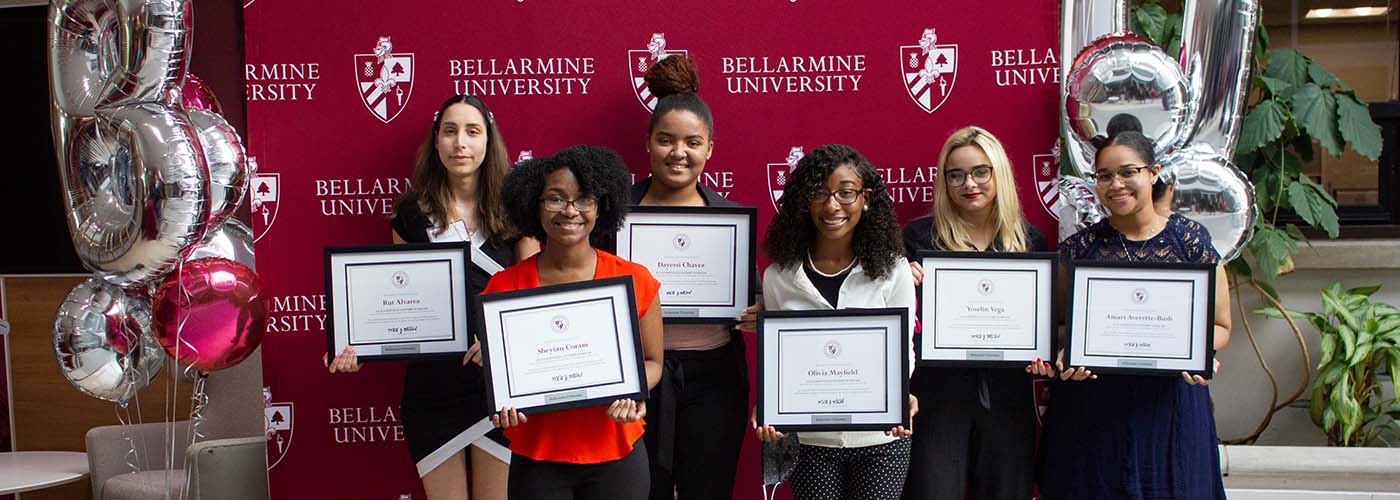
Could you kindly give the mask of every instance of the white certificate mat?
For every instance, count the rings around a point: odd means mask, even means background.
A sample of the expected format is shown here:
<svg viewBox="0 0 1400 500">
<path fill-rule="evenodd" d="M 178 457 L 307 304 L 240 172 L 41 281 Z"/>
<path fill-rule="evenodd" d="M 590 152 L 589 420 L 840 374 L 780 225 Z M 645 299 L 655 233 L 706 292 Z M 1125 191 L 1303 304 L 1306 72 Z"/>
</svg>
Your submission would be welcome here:
<svg viewBox="0 0 1400 500">
<path fill-rule="evenodd" d="M 347 347 L 353 347 L 361 361 L 438 357 L 459 359 L 467 351 L 471 341 L 467 268 L 470 264 L 469 248 L 464 242 L 326 248 L 326 269 L 328 353 L 333 357 Z"/>
<path fill-rule="evenodd" d="M 1024 365 L 1037 359 L 1051 359 L 1053 281 L 1055 269 L 1055 253 L 930 252 L 920 256 L 925 275 L 921 296 L 923 332 L 920 341 L 920 364 L 936 366 L 985 366 Z"/>
<path fill-rule="evenodd" d="M 1072 314 L 1069 332 L 1069 364 L 1104 371 L 1121 370 L 1177 376 L 1182 371 L 1208 376 L 1211 368 L 1214 321 L 1214 266 L 1206 264 L 1122 265 L 1111 266 L 1098 263 L 1075 263 L 1072 268 Z"/>
<path fill-rule="evenodd" d="M 885 430 L 908 423 L 908 341 L 909 321 L 907 308 L 867 309 L 763 312 L 759 317 L 758 374 L 759 383 L 757 414 L 760 425 L 772 425 L 782 431 L 832 431 Z"/>
<path fill-rule="evenodd" d="M 645 266 L 662 285 L 659 295 L 663 308 L 663 319 L 673 323 L 730 323 L 752 302 L 754 277 L 754 247 L 756 210 L 745 207 L 666 207 L 639 206 L 632 208 L 617 237 L 617 252 L 619 256 Z"/>
<path fill-rule="evenodd" d="M 510 406 L 528 414 L 607 404 L 618 399 L 644 400 L 647 394 L 633 284 L 630 276 L 619 277 L 482 295 L 478 304 L 483 323 L 484 358 L 491 406 L 496 411 Z"/>
</svg>

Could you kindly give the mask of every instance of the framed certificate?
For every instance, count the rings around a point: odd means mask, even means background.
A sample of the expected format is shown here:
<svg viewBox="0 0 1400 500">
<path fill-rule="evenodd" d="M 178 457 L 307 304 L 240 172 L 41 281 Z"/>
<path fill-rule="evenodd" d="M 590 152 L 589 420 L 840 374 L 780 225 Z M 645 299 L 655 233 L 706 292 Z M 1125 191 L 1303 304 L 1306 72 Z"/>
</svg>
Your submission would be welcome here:
<svg viewBox="0 0 1400 500">
<path fill-rule="evenodd" d="M 663 284 L 659 293 L 664 321 L 671 323 L 731 323 L 754 301 L 753 285 L 756 281 L 755 253 L 756 229 L 756 209 L 749 207 L 709 207 L 633 206 L 617 237 L 617 255 L 644 266 Z"/>
<path fill-rule="evenodd" d="M 1085 366 L 1097 372 L 1177 376 L 1184 371 L 1210 379 L 1213 369 L 1215 265 L 1209 264 L 1112 263 L 1079 261 L 1070 265 L 1071 296 L 1070 321 L 1068 328 L 1067 366 Z"/>
<path fill-rule="evenodd" d="M 512 406 L 528 414 L 607 404 L 618 399 L 645 400 L 648 395 L 632 277 L 618 277 L 481 295 L 477 305 L 483 319 L 482 337 L 490 407 L 497 411 Z"/>
<path fill-rule="evenodd" d="M 348 346 L 353 346 L 361 362 L 415 358 L 461 358 L 470 346 L 471 338 L 468 300 L 471 294 L 466 270 L 470 262 L 470 247 L 465 243 L 431 243 L 325 248 L 325 257 L 327 350 L 331 359 Z"/>
<path fill-rule="evenodd" d="M 859 309 L 761 312 L 758 319 L 758 382 L 756 417 L 759 425 L 771 425 L 781 431 L 834 431 L 887 430 L 900 425 L 908 427 L 909 325 L 908 310 L 903 308 Z"/>
<path fill-rule="evenodd" d="M 925 252 L 919 255 L 924 275 L 920 300 L 922 329 L 918 365 L 953 366 L 1023 367 L 1037 359 L 1053 360 L 1052 342 L 1054 335 L 1052 315 L 1056 253 Z"/>
</svg>

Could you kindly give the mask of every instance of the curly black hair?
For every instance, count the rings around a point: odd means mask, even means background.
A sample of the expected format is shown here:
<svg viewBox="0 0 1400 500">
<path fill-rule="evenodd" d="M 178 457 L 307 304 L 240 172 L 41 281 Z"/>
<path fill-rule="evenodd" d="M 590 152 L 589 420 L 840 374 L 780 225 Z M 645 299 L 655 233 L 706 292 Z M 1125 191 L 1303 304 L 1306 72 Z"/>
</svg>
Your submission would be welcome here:
<svg viewBox="0 0 1400 500">
<path fill-rule="evenodd" d="M 802 264 L 815 238 L 816 229 L 811 219 L 810 198 L 813 192 L 824 188 L 831 173 L 842 165 L 850 165 L 856 170 L 864 188 L 870 190 L 866 198 L 867 204 L 854 231 L 853 248 L 857 260 L 870 279 L 882 279 L 892 270 L 898 257 L 902 255 L 898 222 L 894 211 L 893 200 L 883 183 L 880 175 L 865 157 L 849 146 L 836 144 L 817 147 L 799 161 L 795 169 L 791 171 L 778 210 L 767 229 L 763 246 L 770 260 L 785 268 Z"/>
<path fill-rule="evenodd" d="M 596 223 L 590 235 L 590 241 L 596 246 L 599 238 L 613 235 L 620 229 L 628 213 L 630 178 L 625 164 L 616 153 L 603 146 L 577 145 L 561 150 L 552 156 L 531 159 L 515 167 L 506 178 L 503 187 L 503 196 L 510 222 L 523 234 L 544 243 L 547 237 L 541 222 L 540 205 L 539 201 L 544 191 L 545 179 L 552 172 L 566 168 L 579 180 L 581 195 L 592 195 L 598 199 Z"/>
</svg>

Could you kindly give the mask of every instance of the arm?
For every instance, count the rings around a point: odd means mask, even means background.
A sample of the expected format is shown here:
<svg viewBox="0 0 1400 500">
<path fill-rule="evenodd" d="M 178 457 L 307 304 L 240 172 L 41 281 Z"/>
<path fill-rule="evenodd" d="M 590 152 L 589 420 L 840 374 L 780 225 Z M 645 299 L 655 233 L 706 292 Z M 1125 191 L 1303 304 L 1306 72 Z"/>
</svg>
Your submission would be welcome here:
<svg viewBox="0 0 1400 500">
<path fill-rule="evenodd" d="M 1216 271 L 1214 316 L 1214 343 L 1213 347 L 1217 352 L 1226 346 L 1230 337 L 1232 326 L 1231 301 L 1230 297 L 1227 272 L 1223 264 L 1218 264 Z"/>
<path fill-rule="evenodd" d="M 639 321 L 646 379 L 648 389 L 654 388 L 661 378 L 664 354 L 663 322 L 658 294 L 653 300 Z M 629 399 L 620 399 L 613 402 L 607 409 L 608 416 L 614 421 L 620 423 L 636 422 L 647 414 L 645 401 L 636 401 Z"/>
</svg>

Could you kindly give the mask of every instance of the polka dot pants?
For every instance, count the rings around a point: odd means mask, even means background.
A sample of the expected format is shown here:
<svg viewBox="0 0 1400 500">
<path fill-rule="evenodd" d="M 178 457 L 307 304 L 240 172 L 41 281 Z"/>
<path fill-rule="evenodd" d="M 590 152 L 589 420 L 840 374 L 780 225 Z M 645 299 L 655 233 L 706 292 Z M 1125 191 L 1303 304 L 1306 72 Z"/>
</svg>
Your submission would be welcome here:
<svg viewBox="0 0 1400 500">
<path fill-rule="evenodd" d="M 899 498 L 907 475 L 911 452 L 911 439 L 905 438 L 887 444 L 856 448 L 841 448 L 801 445 L 798 462 L 792 480 L 793 496 L 795 500 L 893 500 Z"/>
</svg>

